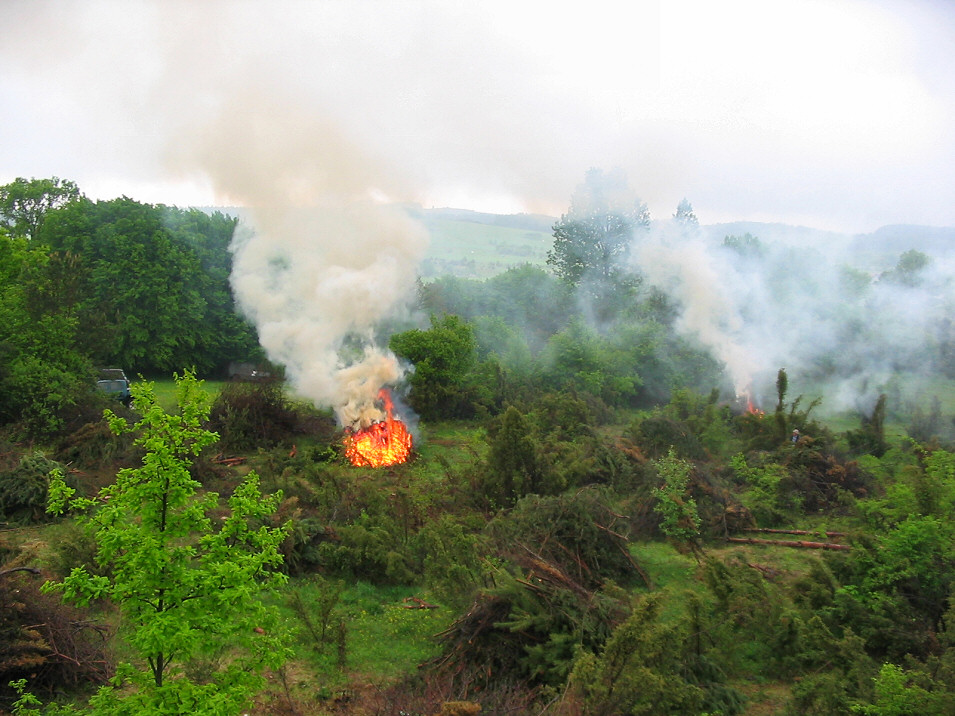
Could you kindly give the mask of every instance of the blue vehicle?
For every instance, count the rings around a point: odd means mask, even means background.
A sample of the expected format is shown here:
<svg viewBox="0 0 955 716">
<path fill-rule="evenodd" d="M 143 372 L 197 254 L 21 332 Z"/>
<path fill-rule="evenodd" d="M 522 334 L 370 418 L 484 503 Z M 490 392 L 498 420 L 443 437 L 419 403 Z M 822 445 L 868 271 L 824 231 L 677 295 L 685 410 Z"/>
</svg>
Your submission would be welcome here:
<svg viewBox="0 0 955 716">
<path fill-rule="evenodd" d="M 108 395 L 120 401 L 128 407 L 132 400 L 130 389 L 130 382 L 122 369 L 112 368 L 100 370 L 100 377 L 97 381 L 97 388 Z"/>
</svg>

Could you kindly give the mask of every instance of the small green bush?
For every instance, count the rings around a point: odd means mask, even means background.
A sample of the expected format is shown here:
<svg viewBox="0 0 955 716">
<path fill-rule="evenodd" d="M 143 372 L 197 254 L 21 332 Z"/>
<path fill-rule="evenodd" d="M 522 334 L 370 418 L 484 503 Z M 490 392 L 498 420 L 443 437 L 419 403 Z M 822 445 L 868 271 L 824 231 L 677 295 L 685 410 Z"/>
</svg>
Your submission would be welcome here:
<svg viewBox="0 0 955 716">
<path fill-rule="evenodd" d="M 50 472 L 56 469 L 66 472 L 64 466 L 47 458 L 40 451 L 30 455 L 23 455 L 14 469 L 0 472 L 0 516 L 9 521 L 23 523 L 42 521 L 46 519 L 45 511 Z"/>
</svg>

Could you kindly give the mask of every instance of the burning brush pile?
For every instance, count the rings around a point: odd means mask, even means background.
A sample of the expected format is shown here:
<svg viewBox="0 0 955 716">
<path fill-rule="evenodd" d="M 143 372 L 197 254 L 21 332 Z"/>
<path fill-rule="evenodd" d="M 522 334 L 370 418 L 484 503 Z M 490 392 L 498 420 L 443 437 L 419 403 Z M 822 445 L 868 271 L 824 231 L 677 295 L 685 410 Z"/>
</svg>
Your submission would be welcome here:
<svg viewBox="0 0 955 716">
<path fill-rule="evenodd" d="M 345 455 L 353 465 L 361 467 L 384 467 L 404 463 L 409 459 L 413 445 L 412 435 L 403 421 L 395 417 L 393 401 L 389 392 L 385 387 L 378 392 L 378 399 L 385 414 L 385 418 L 362 428 L 346 428 L 344 441 Z"/>
</svg>

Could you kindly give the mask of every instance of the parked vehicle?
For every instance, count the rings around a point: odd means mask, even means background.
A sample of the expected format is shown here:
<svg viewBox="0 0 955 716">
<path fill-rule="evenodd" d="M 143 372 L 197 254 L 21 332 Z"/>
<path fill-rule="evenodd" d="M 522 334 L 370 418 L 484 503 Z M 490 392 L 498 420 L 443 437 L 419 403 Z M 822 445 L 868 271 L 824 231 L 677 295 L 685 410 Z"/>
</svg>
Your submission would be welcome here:
<svg viewBox="0 0 955 716">
<path fill-rule="evenodd" d="M 130 389 L 130 382 L 122 369 L 114 368 L 100 369 L 100 377 L 97 381 L 97 388 L 101 391 L 114 398 L 121 401 L 124 405 L 129 406 L 132 400 Z"/>
</svg>

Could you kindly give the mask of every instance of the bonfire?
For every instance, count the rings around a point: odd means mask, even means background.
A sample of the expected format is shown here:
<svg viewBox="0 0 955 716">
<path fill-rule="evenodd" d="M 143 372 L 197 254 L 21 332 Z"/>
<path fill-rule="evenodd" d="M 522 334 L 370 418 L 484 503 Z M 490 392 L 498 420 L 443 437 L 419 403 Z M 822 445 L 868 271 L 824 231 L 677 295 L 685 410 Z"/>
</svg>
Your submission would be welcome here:
<svg viewBox="0 0 955 716">
<path fill-rule="evenodd" d="M 386 419 L 357 430 L 347 429 L 344 440 L 345 454 L 353 465 L 361 467 L 385 467 L 406 462 L 410 458 L 412 447 L 412 436 L 403 422 L 394 416 L 394 406 L 389 392 L 383 387 L 377 398 L 383 403 Z"/>
</svg>

